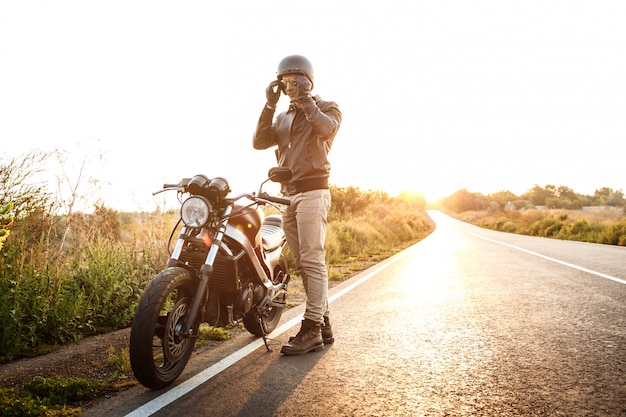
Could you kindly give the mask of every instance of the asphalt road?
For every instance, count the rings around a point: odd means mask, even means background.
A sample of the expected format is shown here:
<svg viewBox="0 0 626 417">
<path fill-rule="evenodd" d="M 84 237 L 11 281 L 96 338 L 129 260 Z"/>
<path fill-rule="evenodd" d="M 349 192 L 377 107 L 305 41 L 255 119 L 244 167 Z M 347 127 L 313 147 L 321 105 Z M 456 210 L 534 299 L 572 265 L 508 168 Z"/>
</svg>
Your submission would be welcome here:
<svg viewBox="0 0 626 417">
<path fill-rule="evenodd" d="M 180 384 L 169 391 L 151 392 L 139 386 L 85 414 L 115 416 L 469 416 L 626 416 L 626 248 L 527 237 L 482 230 L 433 212 L 437 227 L 432 235 L 402 253 L 332 289 L 331 309 L 336 343 L 321 352 L 298 357 L 282 357 L 279 352 L 280 344 L 296 331 L 301 307 L 285 313 L 282 327 L 272 334 L 274 351 L 269 352 L 252 337 L 244 336 L 214 351 L 194 358 Z M 205 374 L 183 381 L 200 371 Z M 226 363 L 220 360 L 234 353 Z"/>
</svg>

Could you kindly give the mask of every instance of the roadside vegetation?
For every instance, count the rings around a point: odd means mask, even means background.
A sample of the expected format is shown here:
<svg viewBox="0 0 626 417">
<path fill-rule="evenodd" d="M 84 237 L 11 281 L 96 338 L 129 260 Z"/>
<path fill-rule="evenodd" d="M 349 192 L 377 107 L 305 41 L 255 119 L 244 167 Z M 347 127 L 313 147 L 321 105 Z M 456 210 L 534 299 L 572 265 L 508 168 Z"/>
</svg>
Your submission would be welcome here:
<svg viewBox="0 0 626 417">
<path fill-rule="evenodd" d="M 38 416 L 53 417 L 73 417 L 81 415 L 81 409 L 70 404 L 94 398 L 103 390 L 106 385 L 104 381 L 73 378 L 69 379 L 36 377 L 32 381 L 25 384 L 22 390 L 11 388 L 0 388 L 0 410 L 4 417 Z"/>
<path fill-rule="evenodd" d="M 172 227 L 178 219 L 178 212 L 122 213 L 97 203 L 89 214 L 68 210 L 63 214 L 57 210 L 61 205 L 39 185 L 31 181 L 46 155 L 36 152 L 0 166 L 0 209 L 4 242 L 0 254 L 0 364 L 18 357 L 45 353 L 65 343 L 129 326 L 140 297 L 149 280 L 163 268 L 168 258 L 167 241 Z M 433 229 L 424 211 L 425 202 L 422 196 L 408 194 L 393 198 L 382 192 L 332 187 L 333 208 L 329 216 L 327 247 L 327 261 L 332 279 L 339 280 L 423 238 Z"/>
<path fill-rule="evenodd" d="M 486 195 L 470 192 L 463 189 L 437 202 L 433 207 L 437 207 L 459 219 L 486 228 L 511 233 L 551 238 L 622 246 L 626 246 L 626 217 L 624 211 L 625 201 L 623 191 L 606 188 L 597 189 L 593 195 L 581 195 L 566 187 L 549 185 L 542 187 L 536 185 L 520 196 L 507 191 Z"/>
<path fill-rule="evenodd" d="M 64 344 L 90 336 L 129 327 L 140 297 L 149 280 L 163 268 L 168 257 L 167 242 L 172 227 L 178 219 L 178 212 L 156 210 L 150 213 L 128 213 L 115 211 L 99 201 L 89 214 L 74 211 L 81 182 L 85 180 L 82 166 L 79 179 L 71 181 L 67 175 L 62 181 L 71 185 L 68 199 L 61 201 L 35 180 L 50 154 L 34 152 L 0 165 L 0 364 L 20 357 L 35 356 L 49 352 Z M 382 192 L 332 187 L 333 206 L 330 213 L 326 248 L 330 279 L 341 280 L 424 238 L 432 231 L 432 225 L 424 211 L 425 201 L 421 195 L 408 193 L 393 198 Z M 127 386 L 130 367 L 127 349 L 120 351 L 110 348 L 108 365 L 115 368 L 111 380 L 37 377 L 20 387 L 0 387 L 0 415 L 8 416 L 79 416 L 81 403 L 97 396 L 123 389 Z M 197 345 L 229 339 L 229 329 L 201 328 Z M 300 281 L 293 271 L 293 260 L 287 248 L 286 255 L 292 271 L 292 286 L 297 288 Z M 298 305 L 297 291 L 289 306 Z"/>
</svg>

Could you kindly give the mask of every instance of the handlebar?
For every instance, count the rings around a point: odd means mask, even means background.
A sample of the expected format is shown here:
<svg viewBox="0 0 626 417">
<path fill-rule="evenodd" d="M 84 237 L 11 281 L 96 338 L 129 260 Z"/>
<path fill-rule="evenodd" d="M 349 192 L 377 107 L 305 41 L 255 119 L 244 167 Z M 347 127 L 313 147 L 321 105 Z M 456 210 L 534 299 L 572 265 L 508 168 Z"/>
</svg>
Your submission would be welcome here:
<svg viewBox="0 0 626 417">
<path fill-rule="evenodd" d="M 287 205 L 291 205 L 291 200 L 289 199 L 272 196 L 266 192 L 262 191 L 259 191 L 258 195 L 254 193 L 245 193 L 227 198 L 228 201 L 234 202 L 245 197 L 262 204 L 265 203 Z M 190 182 L 190 178 L 183 178 L 179 183 L 175 184 L 164 183 L 162 189 L 152 193 L 156 195 L 166 191 L 175 190 L 182 192 L 187 192 L 187 186 Z"/>
<path fill-rule="evenodd" d="M 190 178 L 183 178 L 179 183 L 173 184 L 167 183 L 163 184 L 163 186 L 161 190 L 153 192 L 152 194 L 153 196 L 167 191 L 175 190 L 184 192 L 186 188 L 187 185 L 189 184 Z"/>
<path fill-rule="evenodd" d="M 265 192 L 260 192 L 258 198 L 260 199 L 279 204 L 285 205 L 289 205 L 291 204 L 291 200 L 283 198 L 271 196 Z"/>
<path fill-rule="evenodd" d="M 268 203 L 273 205 L 276 204 L 289 205 L 291 204 L 291 200 L 283 198 L 277 197 L 272 196 L 265 192 L 260 191 L 258 195 L 254 193 L 246 193 L 234 196 L 227 198 L 228 201 L 233 202 L 245 197 L 257 203 L 262 204 Z"/>
</svg>

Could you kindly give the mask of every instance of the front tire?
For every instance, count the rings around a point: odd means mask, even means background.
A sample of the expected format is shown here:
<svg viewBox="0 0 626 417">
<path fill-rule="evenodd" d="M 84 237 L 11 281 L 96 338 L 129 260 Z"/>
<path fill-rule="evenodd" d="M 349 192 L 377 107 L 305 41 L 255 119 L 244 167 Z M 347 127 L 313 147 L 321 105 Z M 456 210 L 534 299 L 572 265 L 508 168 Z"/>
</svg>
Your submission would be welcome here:
<svg viewBox="0 0 626 417">
<path fill-rule="evenodd" d="M 193 350 L 199 325 L 197 320 L 192 329 L 193 336 L 182 337 L 179 332 L 187 319 L 195 291 L 196 285 L 189 271 L 183 268 L 168 268 L 160 273 L 150 282 L 143 295 L 138 306 L 131 326 L 130 345 L 129 349 L 131 366 L 136 379 L 144 386 L 151 389 L 161 389 L 171 384 L 182 372 L 186 365 Z"/>
</svg>

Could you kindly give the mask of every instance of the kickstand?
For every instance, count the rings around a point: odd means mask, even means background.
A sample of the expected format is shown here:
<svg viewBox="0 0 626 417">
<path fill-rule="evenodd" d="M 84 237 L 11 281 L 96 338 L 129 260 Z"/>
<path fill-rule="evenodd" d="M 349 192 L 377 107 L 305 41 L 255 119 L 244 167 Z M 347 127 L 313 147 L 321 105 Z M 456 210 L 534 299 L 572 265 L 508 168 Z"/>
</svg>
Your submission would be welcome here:
<svg viewBox="0 0 626 417">
<path fill-rule="evenodd" d="M 266 348 L 268 352 L 272 352 L 272 350 L 269 345 L 268 340 L 266 336 L 267 335 L 263 335 L 263 340 Z"/>
<path fill-rule="evenodd" d="M 263 341 L 268 352 L 272 352 L 272 350 L 269 345 L 267 335 L 268 334 L 267 329 L 266 323 L 263 321 L 261 317 L 258 317 L 259 326 L 262 331 L 262 335 Z"/>
</svg>

